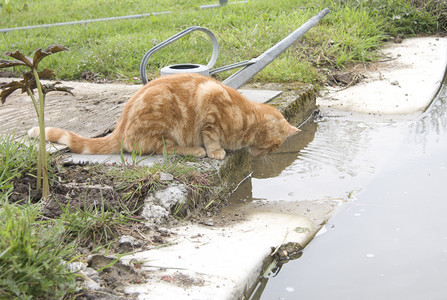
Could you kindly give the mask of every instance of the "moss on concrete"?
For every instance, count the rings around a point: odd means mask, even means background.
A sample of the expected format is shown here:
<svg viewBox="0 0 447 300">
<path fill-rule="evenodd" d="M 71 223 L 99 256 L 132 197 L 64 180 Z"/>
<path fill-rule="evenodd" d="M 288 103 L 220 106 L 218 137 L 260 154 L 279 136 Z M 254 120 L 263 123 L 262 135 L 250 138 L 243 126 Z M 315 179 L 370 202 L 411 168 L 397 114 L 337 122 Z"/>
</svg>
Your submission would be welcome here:
<svg viewBox="0 0 447 300">
<path fill-rule="evenodd" d="M 316 95 L 315 90 L 313 85 L 298 86 L 296 87 L 290 85 L 284 87 L 286 88 L 282 94 L 276 98 L 267 103 L 274 106 L 282 112 L 285 117 L 290 123 L 295 125 L 300 124 L 306 120 L 317 108 L 316 103 Z"/>
</svg>

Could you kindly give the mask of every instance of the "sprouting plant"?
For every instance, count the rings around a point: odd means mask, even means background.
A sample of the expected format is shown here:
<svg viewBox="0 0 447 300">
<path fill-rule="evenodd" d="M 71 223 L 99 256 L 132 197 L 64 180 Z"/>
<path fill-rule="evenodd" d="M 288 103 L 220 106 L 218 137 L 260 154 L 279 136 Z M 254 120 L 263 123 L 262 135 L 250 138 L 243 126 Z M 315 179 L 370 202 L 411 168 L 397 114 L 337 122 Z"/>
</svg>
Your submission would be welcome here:
<svg viewBox="0 0 447 300">
<path fill-rule="evenodd" d="M 17 90 L 21 90 L 22 93 L 27 93 L 32 100 L 38 118 L 39 130 L 39 150 L 37 176 L 37 187 L 39 190 L 42 186 L 42 198 L 47 198 L 49 193 L 48 172 L 45 139 L 45 128 L 44 113 L 45 97 L 47 93 L 54 91 L 62 91 L 70 93 L 71 88 L 65 87 L 55 86 L 61 82 L 41 84 L 40 79 L 53 78 L 55 74 L 53 70 L 45 69 L 38 71 L 38 65 L 42 59 L 52 54 L 62 51 L 69 51 L 66 47 L 58 44 L 54 44 L 43 50 L 37 48 L 32 59 L 27 57 L 19 51 L 11 52 L 7 52 L 3 55 L 14 58 L 16 60 L 0 60 L 0 68 L 17 67 L 27 67 L 29 71 L 23 73 L 23 80 L 19 81 L 14 81 L 7 83 L 0 83 L 0 88 L 2 91 L 0 95 L 1 103 L 5 102 L 7 97 Z M 34 91 L 36 88 L 38 92 L 38 97 L 36 98 Z"/>
</svg>

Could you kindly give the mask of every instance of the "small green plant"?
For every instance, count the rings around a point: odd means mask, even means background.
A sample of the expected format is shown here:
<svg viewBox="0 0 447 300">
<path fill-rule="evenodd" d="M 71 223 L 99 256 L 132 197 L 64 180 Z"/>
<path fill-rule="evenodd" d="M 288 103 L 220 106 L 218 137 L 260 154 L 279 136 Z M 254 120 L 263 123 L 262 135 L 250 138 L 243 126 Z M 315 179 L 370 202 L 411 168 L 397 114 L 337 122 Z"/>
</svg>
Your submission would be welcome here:
<svg viewBox="0 0 447 300">
<path fill-rule="evenodd" d="M 3 203 L 0 209 L 0 299 L 60 299 L 66 294 L 74 291 L 76 285 L 74 275 L 66 268 L 65 263 L 74 257 L 74 246 L 64 244 L 64 229 L 61 222 L 46 222 L 38 221 L 39 213 L 39 206 L 27 204 L 22 206 L 7 203 Z"/>
<path fill-rule="evenodd" d="M 23 80 L 0 84 L 1 91 L 0 98 L 2 104 L 5 102 L 7 97 L 17 90 L 21 90 L 22 93 L 26 92 L 32 100 L 38 118 L 39 130 L 39 149 L 37 175 L 37 188 L 42 188 L 42 198 L 47 198 L 49 193 L 48 170 L 45 137 L 45 128 L 44 113 L 45 97 L 47 93 L 54 91 L 62 91 L 71 93 L 70 88 L 56 86 L 59 82 L 41 85 L 40 79 L 51 78 L 55 75 L 54 71 L 47 69 L 38 72 L 38 65 L 44 58 L 52 54 L 62 51 L 69 51 L 65 46 L 54 44 L 43 50 L 37 48 L 32 59 L 27 57 L 19 51 L 11 52 L 6 52 L 5 55 L 13 58 L 16 60 L 0 60 L 0 69 L 12 67 L 27 67 L 29 71 L 23 73 Z M 34 91 L 36 88 L 38 92 L 38 97 L 36 98 Z"/>
<path fill-rule="evenodd" d="M 71 209 L 69 202 L 64 206 L 60 205 L 62 210 L 62 214 L 60 217 L 61 222 L 64 224 L 66 232 L 66 239 L 74 241 L 76 244 L 85 245 L 92 243 L 98 245 L 111 242 L 112 240 L 116 238 L 120 229 L 131 224 L 135 219 L 130 218 L 126 213 L 121 213 L 109 207 L 106 208 L 104 199 L 101 199 L 101 203 L 89 205 L 85 202 L 82 208 L 79 206 Z"/>
</svg>

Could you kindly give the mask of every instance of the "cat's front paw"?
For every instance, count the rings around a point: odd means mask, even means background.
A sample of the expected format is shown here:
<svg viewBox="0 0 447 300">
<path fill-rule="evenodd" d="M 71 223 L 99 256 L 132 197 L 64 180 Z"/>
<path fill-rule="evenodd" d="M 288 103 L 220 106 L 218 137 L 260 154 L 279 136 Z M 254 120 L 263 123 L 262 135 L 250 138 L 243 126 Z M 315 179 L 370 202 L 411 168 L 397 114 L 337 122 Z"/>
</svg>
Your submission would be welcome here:
<svg viewBox="0 0 447 300">
<path fill-rule="evenodd" d="M 196 147 L 198 148 L 196 149 L 195 150 L 192 154 L 194 156 L 200 158 L 202 158 L 206 156 L 206 152 L 204 148 L 200 147 Z"/>
<path fill-rule="evenodd" d="M 224 159 L 226 153 L 224 149 L 216 149 L 218 150 L 211 151 L 207 153 L 208 157 L 215 159 L 219 159 L 220 160 Z"/>
</svg>

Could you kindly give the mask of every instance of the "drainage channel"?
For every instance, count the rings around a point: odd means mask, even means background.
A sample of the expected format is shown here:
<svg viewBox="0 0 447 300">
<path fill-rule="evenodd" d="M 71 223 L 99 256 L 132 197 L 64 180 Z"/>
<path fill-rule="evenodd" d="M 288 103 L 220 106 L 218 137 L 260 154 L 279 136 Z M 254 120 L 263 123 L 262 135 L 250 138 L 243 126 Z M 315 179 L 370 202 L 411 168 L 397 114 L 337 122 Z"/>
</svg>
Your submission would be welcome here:
<svg viewBox="0 0 447 300">
<path fill-rule="evenodd" d="M 292 141 L 290 154 L 256 162 L 252 176 L 245 181 L 233 195 L 232 203 L 280 202 L 299 203 L 303 201 L 317 201 L 322 199 L 339 202 L 340 207 L 310 244 L 305 248 L 299 258 L 274 269 L 269 276 L 261 278 L 249 299 L 445 299 L 447 292 L 445 281 L 447 277 L 447 230 L 445 184 L 447 172 L 447 87 L 445 79 L 443 86 L 427 112 L 410 120 L 393 121 L 382 118 L 331 111 L 323 111 L 324 117 L 316 122 L 307 124 L 301 140 Z"/>
</svg>

